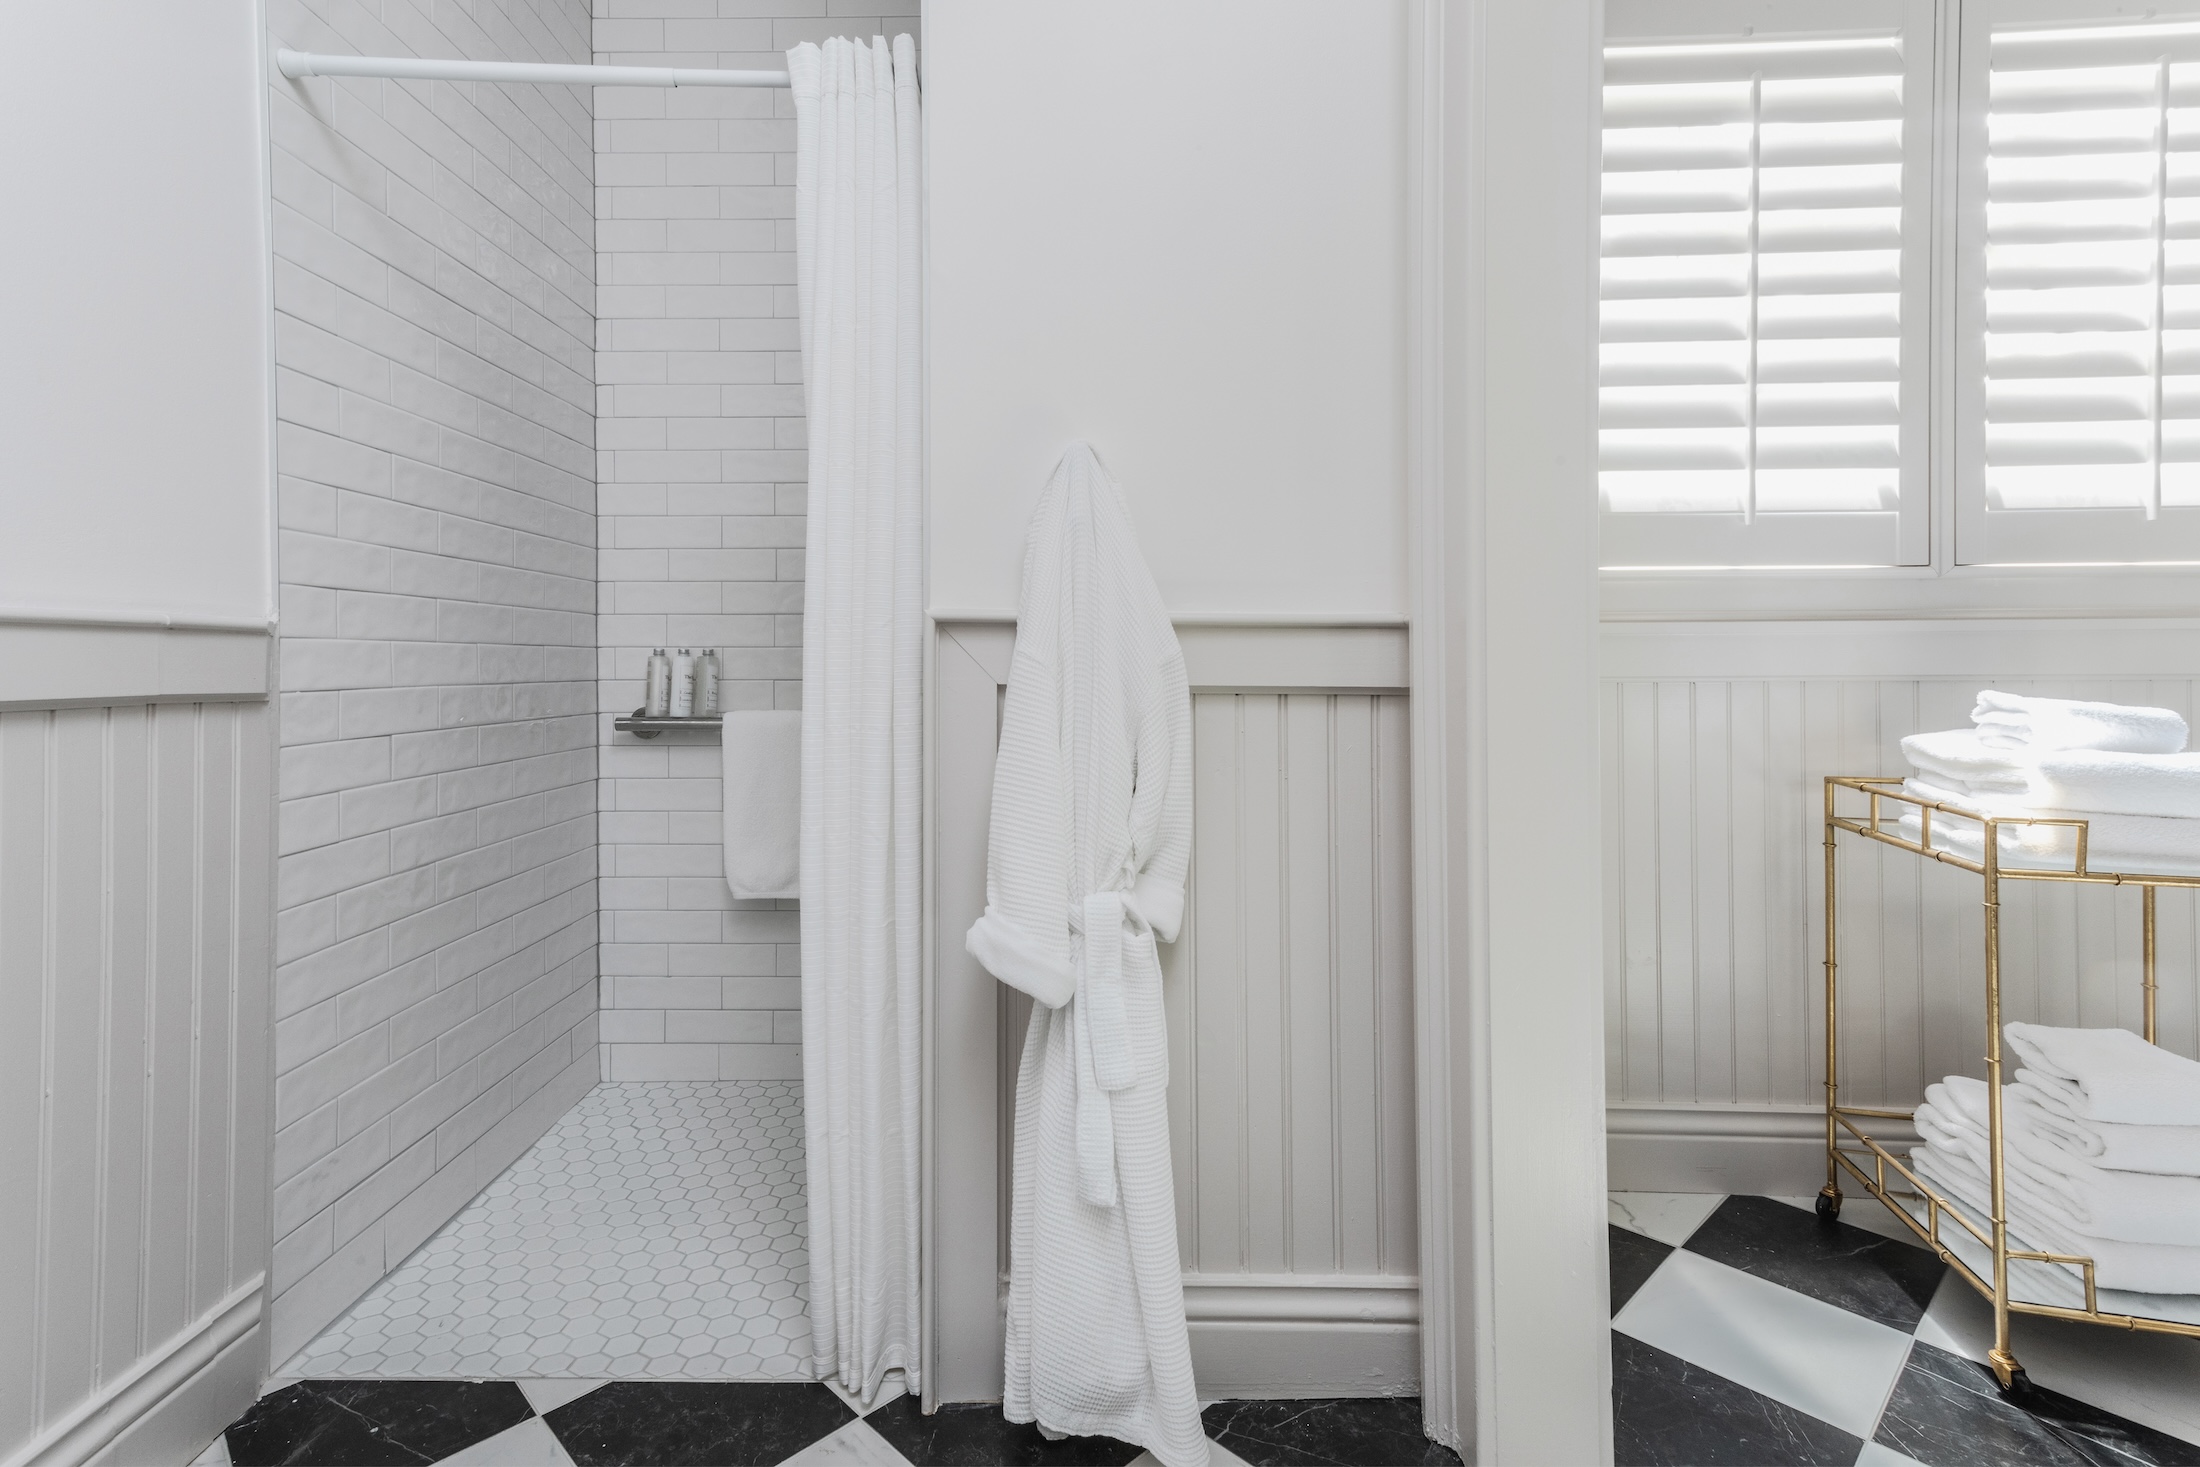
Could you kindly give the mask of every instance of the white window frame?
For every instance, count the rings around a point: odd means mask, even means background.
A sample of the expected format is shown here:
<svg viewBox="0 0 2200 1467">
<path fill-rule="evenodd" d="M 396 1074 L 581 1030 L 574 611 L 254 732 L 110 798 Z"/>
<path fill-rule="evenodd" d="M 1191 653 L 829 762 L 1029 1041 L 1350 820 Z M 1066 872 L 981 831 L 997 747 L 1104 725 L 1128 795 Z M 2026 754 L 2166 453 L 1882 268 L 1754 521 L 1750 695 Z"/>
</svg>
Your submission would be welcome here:
<svg viewBox="0 0 2200 1467">
<path fill-rule="evenodd" d="M 1929 563 L 1931 536 L 1929 401 L 1932 332 L 1931 299 L 1935 68 L 1935 0 L 1608 0 L 1606 42 L 1703 43 L 1825 38 L 1899 31 L 1904 57 L 1903 216 L 1901 263 L 1900 490 L 1896 509 L 1887 513 L 1618 513 L 1599 505 L 1603 558 L 1607 568 L 1811 567 L 1921 565 Z"/>
<path fill-rule="evenodd" d="M 1606 41 L 1734 38 L 1783 31 L 1828 33 L 1900 25 L 1905 52 L 1903 279 L 1903 482 L 1894 552 L 1870 557 L 1818 554 L 1812 522 L 1865 516 L 1761 516 L 1749 526 L 1734 515 L 1600 513 L 1608 614 L 1660 616 L 1758 607 L 1783 616 L 1806 604 L 1831 611 L 1907 605 L 1927 614 L 1975 601 L 2012 607 L 2098 601 L 2169 606 L 2200 598 L 2177 582 L 2200 558 L 2200 508 L 2166 508 L 2151 522 L 2138 509 L 1988 510 L 1984 477 L 1984 160 L 1989 40 L 1996 22 L 2082 25 L 2200 17 L 2198 0 L 1699 0 L 1608 0 Z M 1937 591 L 1915 584 L 1922 578 L 1951 582 Z"/>
<path fill-rule="evenodd" d="M 1988 505 L 1985 470 L 1985 302 L 1986 268 L 1985 157 L 1991 38 L 1997 24 L 2068 28 L 2159 20 L 2200 23 L 2200 0 L 2140 4 L 2125 0 L 1963 0 L 1955 94 L 1960 141 L 1954 177 L 1956 204 L 1949 276 L 1955 281 L 1952 402 L 1946 429 L 1954 450 L 1954 561 L 1961 566 L 2059 566 L 2176 565 L 2200 562 L 2200 507 L 2164 506 L 2155 519 L 2139 508 L 2104 508 L 1997 510 Z"/>
</svg>

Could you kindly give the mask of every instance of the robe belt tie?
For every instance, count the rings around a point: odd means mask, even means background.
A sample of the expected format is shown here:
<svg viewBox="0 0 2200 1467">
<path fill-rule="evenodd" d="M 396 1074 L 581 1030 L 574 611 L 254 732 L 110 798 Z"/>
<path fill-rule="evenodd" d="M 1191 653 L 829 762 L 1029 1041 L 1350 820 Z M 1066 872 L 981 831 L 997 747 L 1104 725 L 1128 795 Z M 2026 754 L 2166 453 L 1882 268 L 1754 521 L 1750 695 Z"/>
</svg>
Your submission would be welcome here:
<svg viewBox="0 0 2200 1467">
<path fill-rule="evenodd" d="M 1124 943 L 1126 922 L 1135 922 L 1141 932 L 1147 925 L 1131 894 L 1120 891 L 1094 892 L 1068 908 L 1070 930 L 1083 938 L 1080 971 L 1069 1014 L 1077 1088 L 1076 1122 L 1079 1196 L 1090 1204 L 1111 1208 L 1117 1201 L 1114 1135 L 1110 1092 L 1126 1089 L 1136 1081 L 1136 1068 L 1130 1045 L 1124 991 Z"/>
</svg>

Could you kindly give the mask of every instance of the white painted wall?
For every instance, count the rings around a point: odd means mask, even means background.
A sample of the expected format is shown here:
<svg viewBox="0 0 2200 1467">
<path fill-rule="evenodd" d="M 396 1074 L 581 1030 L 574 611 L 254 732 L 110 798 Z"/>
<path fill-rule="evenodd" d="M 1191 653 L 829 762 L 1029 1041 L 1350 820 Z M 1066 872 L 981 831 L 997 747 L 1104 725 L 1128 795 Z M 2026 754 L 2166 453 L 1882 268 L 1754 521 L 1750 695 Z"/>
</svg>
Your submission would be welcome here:
<svg viewBox="0 0 2200 1467">
<path fill-rule="evenodd" d="M 7 49 L 19 64 L 0 96 L 0 189 L 12 224 L 0 234 L 0 278 L 10 282 L 0 314 L 0 440 L 7 442 L 8 468 L 0 483 L 0 613 L 133 614 L 266 625 L 271 611 L 266 160 L 256 3 L 234 0 L 182 6 L 155 0 L 75 0 L 11 8 Z"/>
<path fill-rule="evenodd" d="M 187 1462 L 251 1401 L 267 1360 L 270 906 L 273 890 L 273 712 L 267 700 L 272 599 L 267 145 L 255 0 L 86 0 L 11 8 L 6 38 L 14 73 L 0 93 L 0 189 L 8 218 L 0 243 L 0 710 L 0 1320 L 0 1460 Z"/>
<path fill-rule="evenodd" d="M 1028 512 L 1066 441 L 1088 438 L 1124 488 L 1145 554 L 1177 615 L 1403 616 L 1403 8 L 1390 0 L 1133 0 L 1035 5 L 1012 0 L 933 0 L 925 9 L 929 211 L 931 605 L 945 614 L 1012 614 Z"/>
</svg>

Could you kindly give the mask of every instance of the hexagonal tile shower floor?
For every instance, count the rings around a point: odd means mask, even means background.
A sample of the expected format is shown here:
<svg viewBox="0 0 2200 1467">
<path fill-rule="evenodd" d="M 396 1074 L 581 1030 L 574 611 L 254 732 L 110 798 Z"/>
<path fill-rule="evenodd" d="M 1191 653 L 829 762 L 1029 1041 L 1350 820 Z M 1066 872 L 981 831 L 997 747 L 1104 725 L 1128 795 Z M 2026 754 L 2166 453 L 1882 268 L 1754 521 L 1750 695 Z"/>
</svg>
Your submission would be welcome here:
<svg viewBox="0 0 2200 1467">
<path fill-rule="evenodd" d="M 603 1379 L 782 1380 L 811 1378 L 801 1084 L 797 1082 L 602 1083 L 449 1224 L 281 1369 L 279 1377 L 451 1377 Z"/>
</svg>

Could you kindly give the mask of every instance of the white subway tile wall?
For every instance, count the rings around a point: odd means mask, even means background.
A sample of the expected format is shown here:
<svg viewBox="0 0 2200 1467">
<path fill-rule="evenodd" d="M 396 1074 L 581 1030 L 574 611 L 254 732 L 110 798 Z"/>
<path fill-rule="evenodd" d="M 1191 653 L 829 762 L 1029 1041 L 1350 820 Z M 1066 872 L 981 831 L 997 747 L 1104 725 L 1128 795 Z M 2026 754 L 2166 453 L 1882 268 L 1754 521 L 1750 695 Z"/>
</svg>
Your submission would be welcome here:
<svg viewBox="0 0 2200 1467">
<path fill-rule="evenodd" d="M 282 594 L 273 1355 L 278 1364 L 411 1252 L 532 1143 L 598 1079 L 593 699 L 595 218 L 590 96 L 579 88 L 283 78 L 271 70 Z M 268 0 L 271 45 L 327 52 L 584 62 L 591 54 L 589 1 Z"/>
<path fill-rule="evenodd" d="M 759 1080 L 800 1078 L 798 914 L 792 903 L 734 903 L 723 879 L 719 746 L 678 732 L 647 743 L 613 729 L 613 716 L 638 708 L 651 649 L 717 648 L 724 708 L 799 708 L 806 446 L 793 235 L 794 112 L 785 89 L 596 89 L 598 582 L 602 1024 L 608 1080 Z M 916 33 L 916 0 L 760 0 L 597 0 L 595 43 L 598 63 L 781 69 L 786 49 L 807 39 Z"/>
</svg>

